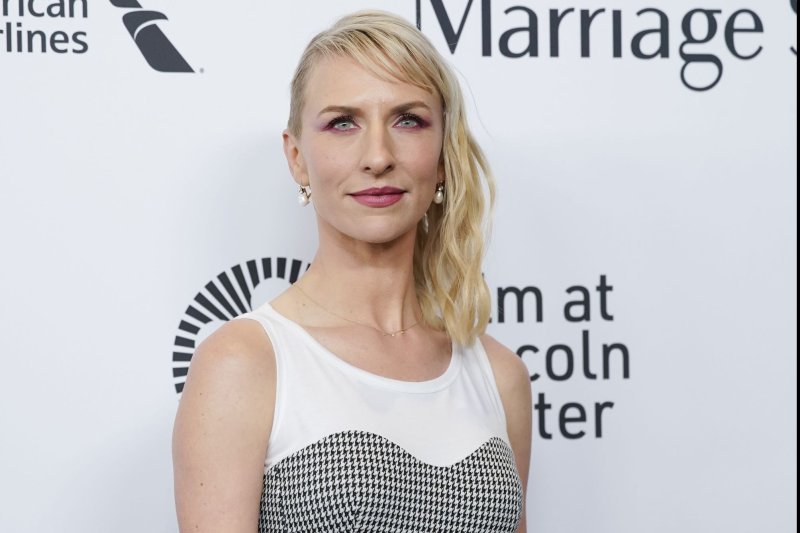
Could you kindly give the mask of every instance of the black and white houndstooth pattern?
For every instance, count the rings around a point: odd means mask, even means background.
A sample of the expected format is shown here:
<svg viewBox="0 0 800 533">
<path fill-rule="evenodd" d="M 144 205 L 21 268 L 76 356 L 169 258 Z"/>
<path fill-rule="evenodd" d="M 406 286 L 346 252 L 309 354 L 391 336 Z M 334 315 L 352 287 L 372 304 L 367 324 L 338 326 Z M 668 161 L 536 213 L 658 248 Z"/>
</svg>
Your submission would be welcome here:
<svg viewBox="0 0 800 533">
<path fill-rule="evenodd" d="M 261 503 L 259 533 L 353 533 L 511 533 L 517 530 L 522 507 L 522 487 L 512 450 L 502 439 L 493 437 L 460 462 L 448 467 L 433 466 L 418 460 L 398 445 L 376 434 L 360 431 L 348 431 L 331 435 L 283 459 L 266 473 Z"/>
</svg>

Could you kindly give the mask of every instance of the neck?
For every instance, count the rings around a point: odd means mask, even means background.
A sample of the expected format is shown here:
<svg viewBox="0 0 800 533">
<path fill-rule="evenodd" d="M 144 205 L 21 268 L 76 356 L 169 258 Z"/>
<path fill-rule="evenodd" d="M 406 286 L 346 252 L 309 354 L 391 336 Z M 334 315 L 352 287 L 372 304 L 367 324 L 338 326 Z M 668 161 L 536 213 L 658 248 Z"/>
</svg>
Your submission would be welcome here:
<svg viewBox="0 0 800 533">
<path fill-rule="evenodd" d="M 299 282 L 303 290 L 328 312 L 333 311 L 338 315 L 373 325 L 384 331 L 397 331 L 408 327 L 421 318 L 413 280 L 413 258 L 415 235 L 413 230 L 388 243 L 374 244 L 352 240 L 339 235 L 329 235 L 321 230 L 319 248 L 310 267 Z"/>
</svg>

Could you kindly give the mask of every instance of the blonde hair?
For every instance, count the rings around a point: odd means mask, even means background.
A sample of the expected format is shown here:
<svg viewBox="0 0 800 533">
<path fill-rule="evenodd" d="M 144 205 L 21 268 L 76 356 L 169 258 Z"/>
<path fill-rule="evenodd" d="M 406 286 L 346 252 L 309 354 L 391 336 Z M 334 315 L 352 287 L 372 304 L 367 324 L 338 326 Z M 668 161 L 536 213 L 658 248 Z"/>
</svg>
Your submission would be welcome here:
<svg viewBox="0 0 800 533">
<path fill-rule="evenodd" d="M 446 198 L 442 205 L 432 204 L 427 213 L 427 226 L 424 219 L 417 226 L 413 265 L 415 286 L 424 321 L 428 326 L 444 331 L 457 342 L 464 345 L 470 344 L 485 331 L 491 311 L 489 292 L 481 271 L 484 248 L 484 233 L 488 228 L 486 191 L 490 209 L 494 199 L 494 181 L 484 155 L 468 129 L 463 99 L 458 81 L 439 53 L 417 28 L 395 15 L 379 11 L 361 11 L 341 19 L 330 28 L 314 37 L 303 53 L 292 81 L 288 130 L 296 137 L 302 132 L 300 118 L 304 103 L 304 91 L 314 64 L 321 58 L 350 57 L 379 78 L 407 82 L 441 97 L 444 119 L 442 156 L 445 174 Z"/>
</svg>

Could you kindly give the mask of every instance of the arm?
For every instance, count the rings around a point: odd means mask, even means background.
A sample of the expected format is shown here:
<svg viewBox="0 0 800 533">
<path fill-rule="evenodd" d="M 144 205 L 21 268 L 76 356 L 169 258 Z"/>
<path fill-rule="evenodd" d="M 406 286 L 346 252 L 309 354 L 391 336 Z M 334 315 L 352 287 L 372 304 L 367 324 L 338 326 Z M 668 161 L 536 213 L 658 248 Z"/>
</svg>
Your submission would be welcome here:
<svg viewBox="0 0 800 533">
<path fill-rule="evenodd" d="M 506 416 L 509 438 L 523 485 L 523 511 L 518 533 L 526 533 L 525 497 L 527 493 L 527 485 L 531 453 L 532 411 L 532 398 L 529 373 L 527 368 L 521 359 L 513 352 L 488 335 L 483 335 L 481 339 L 489 358 L 501 398 Z"/>
<path fill-rule="evenodd" d="M 251 320 L 237 320 L 226 323 L 204 341 L 194 353 L 174 424 L 173 439 L 174 488 L 179 528 L 181 532 L 201 533 L 205 532 L 254 533 L 258 526 L 264 462 L 274 409 L 275 361 L 271 344 L 261 325 Z"/>
</svg>

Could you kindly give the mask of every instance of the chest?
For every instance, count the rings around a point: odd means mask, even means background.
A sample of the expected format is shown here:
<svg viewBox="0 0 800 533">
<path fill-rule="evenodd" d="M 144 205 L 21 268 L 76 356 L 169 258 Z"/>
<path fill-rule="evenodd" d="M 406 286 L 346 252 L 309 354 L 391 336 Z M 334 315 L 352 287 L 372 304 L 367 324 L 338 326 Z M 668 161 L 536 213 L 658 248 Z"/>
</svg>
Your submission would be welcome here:
<svg viewBox="0 0 800 533">
<path fill-rule="evenodd" d="M 522 487 L 510 447 L 500 438 L 491 438 L 466 457 L 449 466 L 434 466 L 421 461 L 393 442 L 376 434 L 362 431 L 346 431 L 331 435 L 285 458 L 265 474 L 261 505 L 259 533 L 292 532 L 408 532 L 513 533 L 517 528 L 522 507 Z"/>
<path fill-rule="evenodd" d="M 452 343 L 446 336 L 438 334 L 427 334 L 419 330 L 413 330 L 391 337 L 359 326 L 340 328 L 307 328 L 308 332 L 320 345 L 340 359 L 355 367 L 374 374 L 392 379 L 414 382 L 427 381 L 443 374 L 449 365 L 452 354 Z"/>
</svg>

